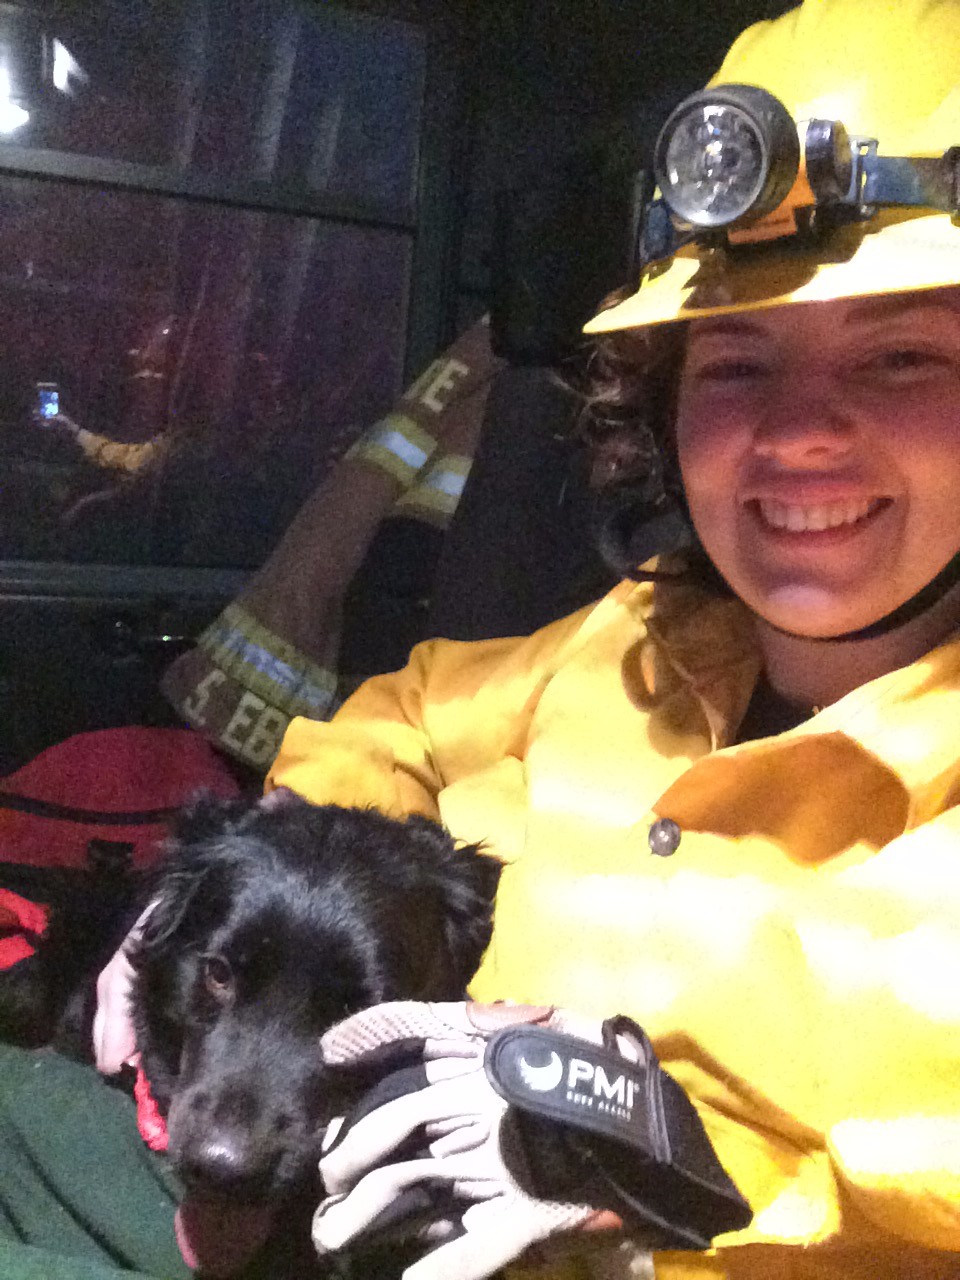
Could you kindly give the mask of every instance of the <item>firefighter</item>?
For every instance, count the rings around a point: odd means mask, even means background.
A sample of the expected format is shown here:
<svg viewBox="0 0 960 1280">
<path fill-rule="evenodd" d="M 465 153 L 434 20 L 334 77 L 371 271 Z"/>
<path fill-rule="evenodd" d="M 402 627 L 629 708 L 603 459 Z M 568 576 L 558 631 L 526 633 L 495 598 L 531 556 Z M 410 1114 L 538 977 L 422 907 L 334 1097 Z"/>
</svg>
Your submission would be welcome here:
<svg viewBox="0 0 960 1280">
<path fill-rule="evenodd" d="M 385 1080 L 363 1111 L 332 1130 L 321 1168 L 328 1192 L 313 1225 L 318 1248 L 332 1254 L 405 1223 L 428 1249 L 408 1280 L 470 1280 L 525 1259 L 566 1254 L 553 1275 L 893 1280 L 960 1274 L 960 1107 L 956 1088 L 960 1023 L 960 735 L 952 709 L 960 694 L 960 15 L 958 3 L 812 0 L 741 35 L 709 88 L 678 106 L 661 131 L 636 247 L 641 283 L 587 325 L 600 339 L 602 411 L 628 415 L 651 447 L 641 513 L 660 519 L 674 546 L 595 606 L 523 640 L 420 646 L 405 671 L 368 682 L 328 725 L 294 720 L 267 781 L 310 797 L 439 815 L 459 839 L 483 839 L 504 862 L 491 946 L 471 989 L 478 1005 L 382 1007 L 357 1015 L 325 1037 L 325 1056 L 347 1069 L 380 1061 Z"/>
</svg>

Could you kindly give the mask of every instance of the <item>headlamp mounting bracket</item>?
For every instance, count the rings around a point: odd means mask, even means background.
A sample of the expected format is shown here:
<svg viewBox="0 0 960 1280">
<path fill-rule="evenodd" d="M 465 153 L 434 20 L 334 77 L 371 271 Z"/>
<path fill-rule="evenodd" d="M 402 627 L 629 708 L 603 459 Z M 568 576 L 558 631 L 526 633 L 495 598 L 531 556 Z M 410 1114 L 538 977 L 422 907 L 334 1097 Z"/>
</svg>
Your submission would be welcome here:
<svg viewBox="0 0 960 1280">
<path fill-rule="evenodd" d="M 727 85 L 690 96 L 671 113 L 657 142 L 654 167 L 658 187 L 638 196 L 632 230 L 631 279 L 656 262 L 671 259 L 678 250 L 694 241 L 704 247 L 754 245 L 764 241 L 789 242 L 798 234 L 806 238 L 840 222 L 870 219 L 878 208 L 922 208 L 960 215 L 960 145 L 950 147 L 939 157 L 880 155 L 877 138 L 848 135 L 842 122 L 815 118 L 801 123 L 794 131 L 803 153 L 799 165 L 794 163 L 793 147 L 783 120 L 787 110 L 773 96 L 751 86 Z M 791 169 L 797 176 L 791 188 L 774 209 L 769 209 L 769 192 L 777 188 L 764 178 L 760 208 L 754 207 L 728 221 L 707 226 L 680 215 L 669 195 L 664 163 L 672 132 L 690 113 L 711 104 L 756 112 L 756 125 L 765 138 L 764 163 L 781 174 L 780 183 Z M 787 153 L 778 159 L 776 152 L 785 144 Z"/>
</svg>

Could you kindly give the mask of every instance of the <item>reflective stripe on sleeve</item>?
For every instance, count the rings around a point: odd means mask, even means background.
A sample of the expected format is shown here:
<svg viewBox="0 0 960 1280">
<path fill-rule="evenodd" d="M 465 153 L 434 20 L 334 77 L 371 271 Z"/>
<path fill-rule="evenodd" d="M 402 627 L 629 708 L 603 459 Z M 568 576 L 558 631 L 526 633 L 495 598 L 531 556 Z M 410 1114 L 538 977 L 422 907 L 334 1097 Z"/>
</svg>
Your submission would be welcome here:
<svg viewBox="0 0 960 1280">
<path fill-rule="evenodd" d="M 206 653 L 213 664 L 269 704 L 291 716 L 302 715 L 315 719 L 325 719 L 331 714 L 336 694 L 337 677 L 335 673 L 314 663 L 295 647 L 262 625 L 239 604 L 233 603 L 226 608 L 216 622 L 204 632 L 198 641 L 198 647 Z"/>
<path fill-rule="evenodd" d="M 435 451 L 438 443 L 411 416 L 392 411 L 381 419 L 356 442 L 346 454 L 347 458 L 369 463 L 384 470 L 405 487 L 411 484 Z"/>
<path fill-rule="evenodd" d="M 446 454 L 430 465 L 413 486 L 397 501 L 392 514 L 428 519 L 433 523 L 447 524 L 454 514 L 464 488 L 471 467 L 471 458 L 461 454 Z"/>
</svg>

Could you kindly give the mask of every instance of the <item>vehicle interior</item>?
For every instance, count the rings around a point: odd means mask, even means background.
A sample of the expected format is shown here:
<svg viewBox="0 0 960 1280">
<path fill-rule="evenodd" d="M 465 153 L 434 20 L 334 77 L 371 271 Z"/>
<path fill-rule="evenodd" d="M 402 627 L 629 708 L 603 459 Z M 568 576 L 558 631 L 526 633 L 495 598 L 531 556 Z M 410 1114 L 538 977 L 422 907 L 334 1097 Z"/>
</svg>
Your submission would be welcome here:
<svg viewBox="0 0 960 1280">
<path fill-rule="evenodd" d="M 271 553 L 297 511 L 358 437 L 442 351 L 486 313 L 498 370 L 473 468 L 453 521 L 445 530 L 401 520 L 377 530 L 348 594 L 341 646 L 352 677 L 401 664 L 411 643 L 431 631 L 463 638 L 528 630 L 603 592 L 613 579 L 591 547 L 589 496 L 574 400 L 555 372 L 577 353 L 579 326 L 628 273 L 630 204 L 661 120 L 675 102 L 704 83 L 738 29 L 790 6 L 765 0 L 667 5 L 640 0 L 27 0 L 0 4 L 0 728 L 0 775 L 10 776 L 55 744 L 94 730 L 182 725 L 158 682 Z M 243 786 L 258 779 L 236 765 Z"/>
</svg>

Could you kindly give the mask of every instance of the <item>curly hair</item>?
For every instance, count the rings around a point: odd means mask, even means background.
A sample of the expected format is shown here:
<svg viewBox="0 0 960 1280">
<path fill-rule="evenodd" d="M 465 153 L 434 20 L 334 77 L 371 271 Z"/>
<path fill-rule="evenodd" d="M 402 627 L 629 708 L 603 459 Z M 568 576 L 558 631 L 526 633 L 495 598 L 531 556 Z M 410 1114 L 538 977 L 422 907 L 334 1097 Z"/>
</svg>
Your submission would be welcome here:
<svg viewBox="0 0 960 1280">
<path fill-rule="evenodd" d="M 678 385 L 684 350 L 684 323 L 675 323 L 652 328 L 620 331 L 604 335 L 593 345 L 586 363 L 579 433 L 600 461 L 611 442 L 624 445 L 622 465 L 596 477 L 596 488 L 628 481 L 645 480 L 649 486 L 667 486 L 677 471 L 674 424 Z"/>
<path fill-rule="evenodd" d="M 679 575 L 725 595 L 729 591 L 697 538 L 688 513 L 677 454 L 675 431 L 676 406 L 684 354 L 686 323 L 678 322 L 646 328 L 613 332 L 598 338 L 589 350 L 578 389 L 582 405 L 577 431 L 591 458 L 591 486 L 594 492 L 598 545 L 605 562 L 619 574 L 641 580 L 676 576 L 638 567 L 658 551 L 683 549 L 686 568 Z M 620 299 L 622 293 L 605 300 L 607 307 Z"/>
</svg>

